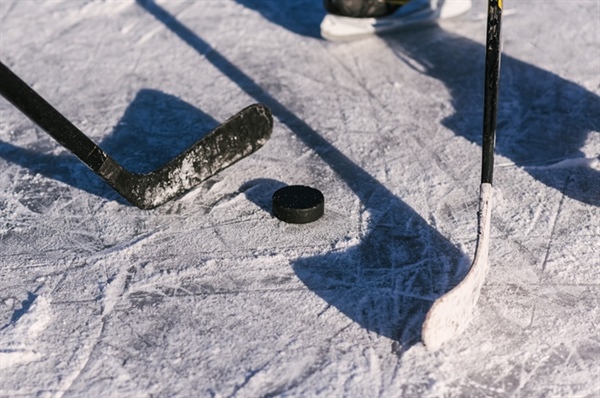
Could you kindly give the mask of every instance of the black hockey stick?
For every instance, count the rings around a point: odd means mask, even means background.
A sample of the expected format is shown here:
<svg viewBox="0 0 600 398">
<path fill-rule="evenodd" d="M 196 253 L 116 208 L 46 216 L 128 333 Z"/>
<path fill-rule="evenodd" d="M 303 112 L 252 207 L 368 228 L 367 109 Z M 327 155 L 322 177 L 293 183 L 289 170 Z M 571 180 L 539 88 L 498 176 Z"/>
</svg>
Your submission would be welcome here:
<svg viewBox="0 0 600 398">
<path fill-rule="evenodd" d="M 239 160 L 251 154 L 264 145 L 271 135 L 273 123 L 271 112 L 266 106 L 258 104 L 247 107 L 220 125 L 210 133 L 162 167 L 148 174 L 138 174 L 127 171 L 24 82 L 0 61 L 0 93 L 16 107 L 63 146 L 75 155 L 129 202 L 142 209 L 151 209 L 182 195 L 206 179 Z"/>
<path fill-rule="evenodd" d="M 500 69 L 501 47 L 500 36 L 501 26 L 502 0 L 488 0 L 488 12 L 486 46 L 485 77 L 482 157 L 482 170 L 479 205 L 477 245 L 473 262 L 470 269 L 465 277 L 458 285 L 435 301 L 427 314 L 422 330 L 422 340 L 429 349 L 436 350 L 444 343 L 465 329 L 472 317 L 473 312 L 479 298 L 481 290 L 489 264 L 488 259 L 491 219 L 492 189 L 495 143 L 496 139 L 498 96 Z"/>
<path fill-rule="evenodd" d="M 490 0 L 488 11 L 486 50 L 485 77 L 484 106 L 483 135 L 483 140 L 482 147 L 483 151 L 482 162 L 482 184 L 487 183 L 491 185 L 493 182 L 493 172 L 497 122 L 497 115 L 499 87 L 501 56 L 501 43 L 500 39 L 501 27 L 502 0 Z"/>
</svg>

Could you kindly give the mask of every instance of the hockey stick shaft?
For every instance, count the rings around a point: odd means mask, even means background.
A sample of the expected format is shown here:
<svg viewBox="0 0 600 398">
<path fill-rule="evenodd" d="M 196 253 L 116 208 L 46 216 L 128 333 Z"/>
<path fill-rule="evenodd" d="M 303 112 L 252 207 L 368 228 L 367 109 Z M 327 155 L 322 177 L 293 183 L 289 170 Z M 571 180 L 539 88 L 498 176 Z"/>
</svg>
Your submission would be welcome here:
<svg viewBox="0 0 600 398">
<path fill-rule="evenodd" d="M 496 136 L 497 120 L 501 55 L 501 40 L 500 36 L 501 30 L 502 0 L 489 0 L 488 7 L 487 33 L 486 44 L 485 72 L 484 105 L 483 130 L 482 155 L 482 171 L 481 182 L 492 184 L 493 180 L 494 156 Z"/>
<path fill-rule="evenodd" d="M 75 155 L 95 172 L 99 170 L 107 156 L 98 146 L 67 119 L 0 61 L 0 94 L 62 145 Z"/>
</svg>

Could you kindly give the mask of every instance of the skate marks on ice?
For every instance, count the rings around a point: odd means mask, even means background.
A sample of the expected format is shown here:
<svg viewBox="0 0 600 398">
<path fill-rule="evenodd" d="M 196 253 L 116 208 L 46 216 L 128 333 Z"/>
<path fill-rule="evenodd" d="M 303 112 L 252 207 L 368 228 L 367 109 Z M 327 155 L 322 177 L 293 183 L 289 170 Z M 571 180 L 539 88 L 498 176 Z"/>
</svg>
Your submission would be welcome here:
<svg viewBox="0 0 600 398">
<path fill-rule="evenodd" d="M 521 168 L 538 181 L 563 193 L 567 196 L 584 203 L 600 206 L 600 172 L 598 164 L 599 154 L 584 154 L 581 150 L 590 134 L 600 132 L 600 96 L 551 72 L 503 54 L 502 61 L 496 154 L 506 157 L 512 162 L 512 166 Z M 446 85 L 452 96 L 455 113 L 446 119 L 444 124 L 455 133 L 481 146 L 481 130 L 483 91 L 484 48 L 481 44 L 449 32 L 437 25 L 384 34 L 380 37 L 395 51 L 403 62 L 417 64 L 424 73 L 441 81 Z M 247 0 L 235 0 L 247 7 L 258 11 L 269 20 L 291 31 L 311 37 L 315 37 L 305 30 L 296 29 L 296 2 L 286 2 Z M 313 1 L 304 0 L 301 13 L 303 24 L 313 23 L 318 27 L 323 15 L 318 12 Z"/>
<path fill-rule="evenodd" d="M 262 88 L 253 80 L 196 34 L 158 5 L 150 1 L 138 0 L 138 4 L 194 49 L 257 101 L 269 107 L 277 120 L 287 126 L 306 146 L 310 148 L 333 170 L 358 198 L 362 204 L 361 219 L 364 232 L 358 245 L 338 250 L 334 249 L 323 255 L 293 260 L 292 268 L 305 285 L 329 304 L 366 329 L 390 338 L 400 344 L 399 350 L 403 351 L 421 340 L 421 329 L 425 316 L 433 301 L 459 282 L 466 273 L 469 262 L 468 257 L 410 207 L 325 139 L 305 122 Z M 260 196 L 251 199 L 264 208 L 269 198 Z M 256 184 L 264 183 L 270 186 L 278 186 L 280 182 L 256 180 Z"/>
<path fill-rule="evenodd" d="M 542 183 L 560 191 L 569 197 L 587 204 L 600 205 L 600 174 L 598 164 L 598 154 L 583 154 L 581 150 L 589 134 L 600 130 L 600 97 L 590 91 L 551 72 L 503 54 L 499 109 L 497 153 L 510 159 L 512 166 L 521 168 Z M 484 51 L 482 45 L 464 37 L 458 36 L 444 30 L 437 25 L 387 34 L 381 36 L 403 61 L 420 65 L 425 73 L 443 82 L 452 94 L 455 113 L 445 121 L 445 125 L 458 135 L 480 145 L 481 117 L 473 116 L 481 113 Z M 310 35 L 294 29 L 295 21 L 291 16 L 292 6 L 286 2 L 273 7 L 270 1 L 236 0 L 248 7 L 259 11 L 268 19 L 295 33 Z M 306 3 L 304 14 L 308 23 L 310 16 L 316 24 L 320 23 L 310 5 Z M 555 164 L 562 165 L 568 164 L 569 167 L 554 167 Z"/>
<path fill-rule="evenodd" d="M 152 89 L 143 89 L 138 92 L 113 130 L 99 145 L 114 157 L 116 161 L 129 170 L 140 173 L 150 172 L 162 166 L 215 128 L 219 123 L 202 111 L 174 96 Z M 32 178 L 22 178 L 14 190 L 19 194 L 21 202 L 34 212 L 42 212 L 59 196 L 71 193 L 52 187 L 44 187 L 35 176 L 39 175 L 50 178 L 97 196 L 129 205 L 123 198 L 111 189 L 90 170 L 71 154 L 65 151 L 54 155 L 56 144 L 45 135 L 38 136 L 34 139 L 29 139 L 26 147 L 0 141 L 0 157 L 12 163 L 17 164 L 29 170 Z"/>
<path fill-rule="evenodd" d="M 509 159 L 514 167 L 520 168 L 542 183 L 577 201 L 600 207 L 600 170 L 596 159 L 600 154 L 584 154 L 582 150 L 590 134 L 598 134 L 600 127 L 600 96 L 553 73 L 509 56 L 502 54 L 502 63 L 500 83 L 496 153 Z M 480 146 L 483 92 L 484 47 L 469 39 L 446 31 L 437 25 L 429 28 L 382 37 L 403 62 L 415 65 L 415 69 L 442 82 L 451 94 L 454 113 L 443 121 L 444 125 L 455 133 Z M 506 167 L 498 163 L 496 167 Z"/>
</svg>

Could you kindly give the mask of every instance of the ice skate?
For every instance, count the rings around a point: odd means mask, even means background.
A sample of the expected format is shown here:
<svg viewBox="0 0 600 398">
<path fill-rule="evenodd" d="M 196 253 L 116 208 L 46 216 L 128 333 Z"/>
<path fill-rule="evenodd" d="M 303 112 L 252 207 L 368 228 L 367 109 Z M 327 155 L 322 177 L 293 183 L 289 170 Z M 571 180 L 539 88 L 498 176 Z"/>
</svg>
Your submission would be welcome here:
<svg viewBox="0 0 600 398">
<path fill-rule="evenodd" d="M 386 32 L 435 23 L 439 20 L 455 17 L 466 13 L 471 7 L 471 0 L 324 0 L 324 4 L 328 13 L 320 24 L 321 36 L 326 39 L 333 41 L 351 41 Z"/>
</svg>

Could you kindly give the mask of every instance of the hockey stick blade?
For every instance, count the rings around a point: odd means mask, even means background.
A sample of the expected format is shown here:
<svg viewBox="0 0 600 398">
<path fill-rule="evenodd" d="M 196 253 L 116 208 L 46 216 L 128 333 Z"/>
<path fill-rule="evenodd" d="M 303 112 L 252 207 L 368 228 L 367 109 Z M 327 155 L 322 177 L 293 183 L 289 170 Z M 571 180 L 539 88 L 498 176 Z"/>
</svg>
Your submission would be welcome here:
<svg viewBox="0 0 600 398">
<path fill-rule="evenodd" d="M 502 7 L 502 0 L 488 0 L 488 12 L 485 67 L 483 121 L 482 164 L 477 244 L 474 260 L 469 271 L 463 280 L 454 288 L 435 301 L 425 318 L 422 329 L 422 339 L 427 348 L 433 351 L 438 349 L 445 342 L 464 330 L 473 316 L 473 312 L 479 298 L 488 267 L 488 256 L 491 222 L 492 185 L 494 165 L 494 156 L 496 136 L 501 52 L 500 39 Z"/>
<path fill-rule="evenodd" d="M 492 195 L 492 184 L 483 183 L 480 188 L 480 193 L 478 219 L 478 233 L 474 260 L 465 278 L 455 287 L 435 301 L 426 316 L 422 329 L 422 341 L 429 350 L 434 351 L 438 349 L 447 341 L 464 330 L 470 322 L 475 307 L 478 301 L 489 265 L 488 254 L 490 235 Z"/>
<path fill-rule="evenodd" d="M 157 170 L 146 174 L 132 173 L 121 166 L 67 119 L 2 63 L 0 63 L 0 94 L 68 150 L 75 155 L 110 186 L 131 203 L 141 209 L 152 209 L 184 194 L 205 180 L 227 167 L 253 153 L 266 143 L 272 133 L 273 121 L 271 112 L 266 106 L 258 104 L 249 106 L 230 118 L 178 156 Z"/>
</svg>

